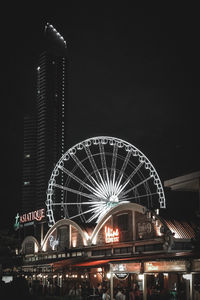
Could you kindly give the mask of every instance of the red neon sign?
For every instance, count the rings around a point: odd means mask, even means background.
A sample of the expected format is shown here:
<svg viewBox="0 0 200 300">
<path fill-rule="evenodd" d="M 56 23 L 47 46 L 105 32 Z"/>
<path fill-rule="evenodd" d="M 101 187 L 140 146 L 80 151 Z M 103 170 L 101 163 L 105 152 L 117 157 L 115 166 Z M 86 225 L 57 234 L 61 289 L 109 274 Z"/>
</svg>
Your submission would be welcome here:
<svg viewBox="0 0 200 300">
<path fill-rule="evenodd" d="M 119 230 L 118 228 L 114 230 L 112 230 L 114 229 L 106 226 L 105 227 L 105 241 L 106 243 L 119 242 Z"/>
<path fill-rule="evenodd" d="M 24 223 L 29 222 L 36 220 L 37 221 L 41 221 L 45 216 L 45 211 L 44 209 L 40 209 L 29 213 L 24 214 L 21 216 L 20 217 L 20 223 Z"/>
</svg>

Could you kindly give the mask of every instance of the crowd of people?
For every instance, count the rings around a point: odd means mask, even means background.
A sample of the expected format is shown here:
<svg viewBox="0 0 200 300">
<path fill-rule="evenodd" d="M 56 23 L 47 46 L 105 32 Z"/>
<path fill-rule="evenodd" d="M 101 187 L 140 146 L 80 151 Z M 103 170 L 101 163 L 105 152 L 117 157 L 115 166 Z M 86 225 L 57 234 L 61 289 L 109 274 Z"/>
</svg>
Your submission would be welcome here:
<svg viewBox="0 0 200 300">
<path fill-rule="evenodd" d="M 48 281 L 48 284 L 44 285 L 41 281 L 34 281 L 28 284 L 27 280 L 23 277 L 16 277 L 12 282 L 6 283 L 0 280 L 0 296 L 5 295 L 7 300 L 14 299 L 16 295 L 22 300 L 25 299 L 42 299 L 48 296 L 57 296 L 64 297 L 61 299 L 72 300 L 110 300 L 111 298 L 110 288 L 109 287 L 108 282 L 98 283 L 96 287 L 91 287 L 88 282 L 77 283 L 64 281 L 62 287 L 59 286 L 57 281 Z M 156 286 L 147 287 L 147 300 L 186 300 L 187 296 L 185 291 L 183 288 L 179 290 L 172 292 L 165 288 L 161 289 L 156 288 Z M 136 281 L 131 287 L 124 287 L 119 285 L 113 289 L 113 296 L 115 300 L 143 300 L 143 295 Z M 200 287 L 194 289 L 194 300 L 200 300 Z"/>
<path fill-rule="evenodd" d="M 51 281 L 46 285 L 42 284 L 42 281 L 33 281 L 32 283 L 28 283 L 24 277 L 16 277 L 12 282 L 8 283 L 0 282 L 0 295 L 5 295 L 7 300 L 14 299 L 17 294 L 21 300 L 26 299 L 36 299 L 41 297 L 54 296 L 61 296 L 67 299 L 72 300 L 110 300 L 111 298 L 110 291 L 109 287 L 105 284 L 98 283 L 96 287 L 93 286 L 92 289 L 87 282 L 80 284 L 81 283 L 70 284 L 64 281 L 62 288 L 61 288 L 56 281 Z M 135 289 L 128 290 L 121 287 L 117 287 L 114 291 L 114 296 L 115 300 L 140 300 L 140 293 L 138 288 L 136 285 Z"/>
</svg>

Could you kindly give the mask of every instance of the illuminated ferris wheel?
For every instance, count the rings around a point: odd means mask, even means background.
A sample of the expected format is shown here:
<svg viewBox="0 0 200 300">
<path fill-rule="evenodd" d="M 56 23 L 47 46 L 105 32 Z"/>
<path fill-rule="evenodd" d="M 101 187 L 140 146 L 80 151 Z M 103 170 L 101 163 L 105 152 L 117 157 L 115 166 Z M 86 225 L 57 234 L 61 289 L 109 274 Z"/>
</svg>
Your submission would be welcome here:
<svg viewBox="0 0 200 300">
<path fill-rule="evenodd" d="M 65 218 L 84 223 L 98 222 L 110 209 L 119 204 L 132 202 L 140 204 L 150 208 L 165 208 L 165 197 L 161 181 L 155 169 L 149 160 L 139 149 L 127 142 L 118 138 L 103 136 L 98 136 L 83 141 L 70 148 L 61 158 L 57 163 L 52 173 L 48 184 L 46 205 L 47 207 L 47 214 L 49 221 L 49 227 L 61 218 Z"/>
</svg>

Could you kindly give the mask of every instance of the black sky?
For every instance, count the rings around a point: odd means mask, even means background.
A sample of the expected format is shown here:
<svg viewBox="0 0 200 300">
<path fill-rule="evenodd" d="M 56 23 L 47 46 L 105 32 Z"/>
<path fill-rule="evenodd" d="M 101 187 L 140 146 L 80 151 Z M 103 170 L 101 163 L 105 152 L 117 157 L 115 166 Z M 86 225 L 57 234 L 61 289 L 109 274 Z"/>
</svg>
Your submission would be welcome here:
<svg viewBox="0 0 200 300">
<path fill-rule="evenodd" d="M 37 56 L 40 51 L 43 30 L 46 22 L 52 23 L 55 27 L 66 39 L 71 63 L 71 69 L 69 85 L 69 97 L 66 102 L 67 106 L 66 121 L 68 125 L 66 150 L 74 144 L 89 137 L 99 135 L 109 135 L 121 138 L 135 145 L 150 159 L 160 176 L 162 181 L 190 172 L 199 170 L 199 30 L 199 19 L 197 7 L 183 5 L 151 6 L 128 6 L 101 4 L 95 6 L 72 4 L 66 1 L 65 6 L 61 7 L 57 4 L 51 7 L 38 5 L 21 6 L 3 8 L 2 12 L 4 16 L 1 27 L 1 158 L 1 227 L 12 223 L 20 202 L 21 190 L 21 178 L 23 150 L 23 116 L 34 108 L 35 71 Z"/>
</svg>

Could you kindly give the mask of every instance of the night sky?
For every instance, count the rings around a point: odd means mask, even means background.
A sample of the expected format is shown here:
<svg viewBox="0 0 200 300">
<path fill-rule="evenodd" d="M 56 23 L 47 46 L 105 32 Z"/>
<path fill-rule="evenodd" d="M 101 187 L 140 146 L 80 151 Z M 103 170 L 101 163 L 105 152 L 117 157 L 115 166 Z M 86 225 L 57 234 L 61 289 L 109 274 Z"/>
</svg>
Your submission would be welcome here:
<svg viewBox="0 0 200 300">
<path fill-rule="evenodd" d="M 131 143 L 140 149 L 149 159 L 156 169 L 162 181 L 199 170 L 199 26 L 198 8 L 184 4 L 173 6 L 145 6 L 137 5 L 129 7 L 122 3 L 114 6 L 98 2 L 100 6 L 87 6 L 86 3 L 72 7 L 66 0 L 64 8 L 55 3 L 53 7 L 42 7 L 34 2 L 34 6 L 12 7 L 1 9 L 4 16 L 1 26 L 1 158 L 1 194 L 0 227 L 5 227 L 13 222 L 20 203 L 22 181 L 21 177 L 23 152 L 23 117 L 33 109 L 35 100 L 35 73 L 37 58 L 41 48 L 42 34 L 46 22 L 52 23 L 55 27 L 66 39 L 71 66 L 69 85 L 69 95 L 66 101 L 66 120 L 68 128 L 66 139 L 66 150 L 74 144 L 87 138 L 98 135 L 108 135 L 121 138 Z M 169 197 L 167 204 L 176 200 Z M 186 205 L 188 199 L 184 199 Z"/>
</svg>

